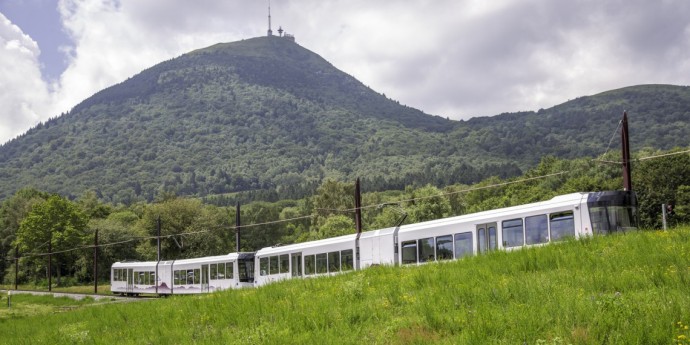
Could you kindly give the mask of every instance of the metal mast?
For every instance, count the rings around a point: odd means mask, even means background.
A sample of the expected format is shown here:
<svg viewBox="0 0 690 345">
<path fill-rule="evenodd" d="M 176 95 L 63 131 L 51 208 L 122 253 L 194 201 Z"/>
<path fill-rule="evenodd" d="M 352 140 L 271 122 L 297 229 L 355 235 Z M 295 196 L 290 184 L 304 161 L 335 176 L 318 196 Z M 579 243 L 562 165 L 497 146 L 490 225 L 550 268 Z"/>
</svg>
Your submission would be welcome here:
<svg viewBox="0 0 690 345">
<path fill-rule="evenodd" d="M 271 23 L 270 6 L 270 0 L 268 2 L 268 27 L 267 36 L 271 36 L 273 35 L 271 27 Z"/>
</svg>

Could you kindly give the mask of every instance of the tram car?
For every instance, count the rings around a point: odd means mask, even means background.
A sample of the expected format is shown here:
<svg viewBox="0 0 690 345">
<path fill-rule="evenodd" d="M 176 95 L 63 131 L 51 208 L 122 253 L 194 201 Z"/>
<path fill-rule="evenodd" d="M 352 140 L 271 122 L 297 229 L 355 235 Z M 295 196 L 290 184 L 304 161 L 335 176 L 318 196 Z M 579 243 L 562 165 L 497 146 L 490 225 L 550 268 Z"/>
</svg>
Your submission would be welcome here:
<svg viewBox="0 0 690 345">
<path fill-rule="evenodd" d="M 116 262 L 111 269 L 111 292 L 123 295 L 156 294 L 162 295 L 175 294 L 189 294 L 204 293 L 234 288 L 253 287 L 254 253 L 231 253 L 226 255 L 168 261 L 134 262 Z"/>
<path fill-rule="evenodd" d="M 476 255 L 496 250 L 513 250 L 529 246 L 539 246 L 569 238 L 575 238 L 635 229 L 637 225 L 636 198 L 632 191 L 607 191 L 609 192 L 575 193 L 553 197 L 551 200 L 377 230 L 296 244 L 263 248 L 254 253 L 245 253 L 234 259 L 233 263 L 244 263 L 247 273 L 252 263 L 252 278 L 220 284 L 217 273 L 214 278 L 211 264 L 223 262 L 223 257 L 213 257 L 175 261 L 174 268 L 172 262 L 164 262 L 159 265 L 159 274 L 165 284 L 158 285 L 158 293 L 202 293 L 224 288 L 244 286 L 261 286 L 279 280 L 337 274 L 376 265 L 417 265 L 431 262 L 458 259 L 470 255 Z M 137 293 L 141 288 L 150 294 L 152 286 L 146 284 L 154 280 L 150 269 L 154 263 L 116 263 L 113 267 L 113 292 Z M 130 283 L 130 276 L 137 277 L 143 284 Z M 146 268 L 149 272 L 147 279 Z"/>
<path fill-rule="evenodd" d="M 373 231 L 327 239 L 284 246 L 264 248 L 255 253 L 255 285 L 260 286 L 277 280 L 331 274 L 365 268 L 372 265 L 414 265 L 437 261 L 456 259 L 469 255 L 475 255 L 495 250 L 512 250 L 527 246 L 538 246 L 572 237 L 576 238 L 637 228 L 636 197 L 632 192 L 598 192 L 594 193 L 575 193 L 558 196 L 546 201 L 464 215 Z"/>
</svg>

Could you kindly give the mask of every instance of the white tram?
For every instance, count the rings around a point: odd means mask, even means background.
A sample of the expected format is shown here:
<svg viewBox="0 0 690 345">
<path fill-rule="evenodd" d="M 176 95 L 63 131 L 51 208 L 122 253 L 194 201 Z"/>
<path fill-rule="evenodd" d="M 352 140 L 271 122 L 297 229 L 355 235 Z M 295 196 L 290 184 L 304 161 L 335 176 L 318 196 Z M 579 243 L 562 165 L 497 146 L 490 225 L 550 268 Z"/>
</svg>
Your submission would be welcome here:
<svg viewBox="0 0 690 345">
<path fill-rule="evenodd" d="M 284 246 L 264 248 L 256 252 L 255 285 L 259 286 L 276 280 L 338 273 L 355 269 L 361 269 L 373 265 L 421 264 L 428 262 L 456 259 L 495 250 L 512 250 L 526 246 L 541 245 L 571 237 L 591 236 L 595 233 L 606 233 L 636 228 L 637 223 L 635 194 L 631 192 L 599 192 L 595 193 L 574 193 L 555 197 L 551 200 L 390 228 L 326 239 Z"/>
<path fill-rule="evenodd" d="M 117 263 L 112 266 L 112 292 L 117 293 L 156 293 L 160 294 L 197 293 L 244 286 L 259 286 L 279 280 L 333 274 L 365 268 L 372 265 L 415 265 L 429 262 L 455 259 L 496 250 L 512 250 L 527 246 L 537 246 L 571 237 L 577 238 L 585 236 L 635 229 L 637 224 L 636 197 L 632 191 L 614 191 L 610 192 L 576 193 L 558 196 L 546 201 L 424 222 L 290 245 L 263 248 L 255 253 L 230 254 L 225 256 L 162 262 L 136 263 Z M 225 262 L 225 275 L 220 278 L 220 267 Z M 227 271 L 231 265 L 234 271 Z M 244 275 L 236 274 L 242 270 Z"/>
<path fill-rule="evenodd" d="M 226 255 L 169 261 L 135 262 L 116 262 L 111 269 L 111 289 L 112 293 L 127 295 L 150 294 L 187 294 L 202 293 L 234 288 L 249 287 L 253 286 L 254 253 L 231 253 Z"/>
</svg>

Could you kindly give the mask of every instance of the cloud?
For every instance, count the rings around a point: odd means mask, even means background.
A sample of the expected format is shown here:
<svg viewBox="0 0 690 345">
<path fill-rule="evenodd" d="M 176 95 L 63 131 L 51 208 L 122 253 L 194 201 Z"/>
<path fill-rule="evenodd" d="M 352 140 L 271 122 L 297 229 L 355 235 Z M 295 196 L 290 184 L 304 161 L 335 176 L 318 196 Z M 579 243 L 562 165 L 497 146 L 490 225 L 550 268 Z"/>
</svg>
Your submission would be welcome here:
<svg viewBox="0 0 690 345">
<path fill-rule="evenodd" d="M 74 48 L 68 52 L 69 65 L 59 80 L 57 102 L 53 111 L 66 111 L 97 91 L 122 81 L 155 64 L 193 50 L 214 44 L 230 37 L 234 38 L 243 32 L 239 29 L 230 35 L 220 26 L 228 24 L 220 21 L 223 11 L 215 2 L 205 1 L 205 6 L 187 1 L 140 1 L 136 0 L 102 1 L 62 0 L 58 5 L 65 29 L 75 44 Z"/>
<path fill-rule="evenodd" d="M 41 74 L 39 60 L 40 51 L 36 42 L 26 35 L 15 25 L 11 22 L 0 12 L 0 110 L 0 136 L 1 142 L 11 139 L 26 131 L 30 127 L 37 124 L 41 119 L 41 114 L 47 110 L 50 99 L 46 86 L 41 79 Z"/>
<path fill-rule="evenodd" d="M 559 2 L 539 0 L 513 1 L 427 1 L 372 3 L 363 0 L 296 2 L 289 16 L 298 16 L 302 8 L 308 8 L 311 17 L 326 19 L 297 22 L 298 41 L 320 53 L 329 60 L 376 90 L 426 112 L 458 119 L 552 106 L 577 97 L 635 84 L 656 83 L 688 84 L 689 76 L 690 46 L 688 42 L 690 3 L 682 0 L 669 0 L 661 2 L 635 1 L 589 1 Z"/>
</svg>

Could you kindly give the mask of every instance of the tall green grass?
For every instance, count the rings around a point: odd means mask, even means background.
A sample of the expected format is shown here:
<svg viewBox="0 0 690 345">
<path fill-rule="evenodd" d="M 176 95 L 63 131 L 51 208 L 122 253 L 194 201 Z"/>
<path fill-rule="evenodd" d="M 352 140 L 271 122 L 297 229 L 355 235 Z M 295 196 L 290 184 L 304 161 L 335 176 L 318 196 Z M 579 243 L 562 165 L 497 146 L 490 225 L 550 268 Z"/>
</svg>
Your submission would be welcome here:
<svg viewBox="0 0 690 345">
<path fill-rule="evenodd" d="M 649 231 L 593 238 L 510 252 L 498 252 L 451 262 L 429 264 L 419 267 L 377 267 L 332 277 L 287 281 L 259 288 L 194 296 L 174 296 L 166 299 L 81 308 L 74 311 L 39 317 L 20 317 L 0 321 L 0 343 L 15 344 L 260 344 L 372 344 L 688 344 L 690 317 L 690 227 L 665 232 Z"/>
</svg>

